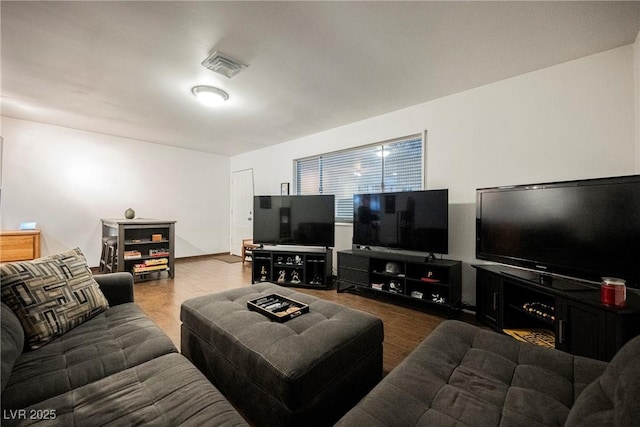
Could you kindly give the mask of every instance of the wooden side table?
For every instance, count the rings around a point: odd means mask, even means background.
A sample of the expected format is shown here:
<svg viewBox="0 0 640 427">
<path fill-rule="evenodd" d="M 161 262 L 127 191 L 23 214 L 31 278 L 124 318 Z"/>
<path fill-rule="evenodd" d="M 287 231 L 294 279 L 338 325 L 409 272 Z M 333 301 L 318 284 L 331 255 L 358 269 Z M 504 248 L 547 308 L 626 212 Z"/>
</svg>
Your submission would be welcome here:
<svg viewBox="0 0 640 427">
<path fill-rule="evenodd" d="M 40 230 L 14 230 L 12 231 L 0 231 L 0 262 L 7 262 L 31 260 L 41 257 Z"/>
</svg>

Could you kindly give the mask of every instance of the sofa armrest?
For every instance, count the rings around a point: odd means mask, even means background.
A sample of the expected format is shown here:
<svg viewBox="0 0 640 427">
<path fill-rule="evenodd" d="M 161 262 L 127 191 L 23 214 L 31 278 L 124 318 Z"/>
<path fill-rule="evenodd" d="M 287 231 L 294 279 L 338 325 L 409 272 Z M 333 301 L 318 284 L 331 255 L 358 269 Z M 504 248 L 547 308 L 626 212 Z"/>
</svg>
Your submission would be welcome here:
<svg viewBox="0 0 640 427">
<path fill-rule="evenodd" d="M 118 272 L 116 273 L 102 274 L 93 276 L 108 301 L 110 306 L 114 306 L 125 303 L 134 302 L 133 277 L 130 273 L 124 272 Z"/>
</svg>

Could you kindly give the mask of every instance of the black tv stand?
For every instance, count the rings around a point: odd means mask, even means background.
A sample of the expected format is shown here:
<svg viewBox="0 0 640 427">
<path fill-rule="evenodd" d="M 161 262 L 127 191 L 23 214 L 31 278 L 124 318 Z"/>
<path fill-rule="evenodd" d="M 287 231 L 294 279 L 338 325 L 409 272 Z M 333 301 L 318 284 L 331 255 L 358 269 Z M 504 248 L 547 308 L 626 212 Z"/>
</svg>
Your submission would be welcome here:
<svg viewBox="0 0 640 427">
<path fill-rule="evenodd" d="M 574 354 L 609 361 L 621 346 L 634 336 L 640 335 L 640 294 L 627 290 L 627 307 L 619 309 L 604 306 L 600 302 L 600 291 L 599 286 L 566 278 L 546 275 L 544 283 L 540 283 L 540 273 L 507 267 L 503 265 L 473 265 L 476 269 L 476 320 L 500 331 L 507 329 L 541 329 L 546 330 L 555 337 L 555 348 Z M 542 318 L 526 309 L 533 304 L 548 307 L 553 315 Z"/>
<path fill-rule="evenodd" d="M 332 249 L 323 247 L 294 247 L 280 246 L 274 247 L 262 246 L 253 250 L 252 271 L 252 284 L 263 282 L 271 282 L 283 286 L 309 288 L 328 289 L 332 287 Z"/>
<path fill-rule="evenodd" d="M 363 295 L 378 297 L 419 308 L 444 308 L 451 313 L 453 309 L 458 311 L 461 305 L 461 262 L 456 260 L 448 260 L 432 258 L 423 254 L 409 254 L 394 252 L 364 250 L 360 248 L 356 250 L 344 250 L 338 252 L 338 292 L 349 290 Z"/>
</svg>

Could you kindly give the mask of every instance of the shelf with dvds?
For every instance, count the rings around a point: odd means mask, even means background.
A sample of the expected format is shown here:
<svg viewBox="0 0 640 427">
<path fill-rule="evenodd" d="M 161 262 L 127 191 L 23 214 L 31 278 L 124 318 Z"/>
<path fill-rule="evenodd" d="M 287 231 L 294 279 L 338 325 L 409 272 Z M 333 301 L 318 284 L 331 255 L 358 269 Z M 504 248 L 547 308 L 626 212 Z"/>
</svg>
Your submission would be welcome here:
<svg viewBox="0 0 640 427">
<path fill-rule="evenodd" d="M 163 273 L 167 273 L 169 278 L 174 278 L 174 267 L 175 225 L 176 221 L 171 221 L 141 218 L 139 219 L 102 219 L 103 237 L 112 236 L 117 236 L 117 271 L 127 271 L 132 273 L 136 281 L 150 280 L 157 278 Z"/>
</svg>

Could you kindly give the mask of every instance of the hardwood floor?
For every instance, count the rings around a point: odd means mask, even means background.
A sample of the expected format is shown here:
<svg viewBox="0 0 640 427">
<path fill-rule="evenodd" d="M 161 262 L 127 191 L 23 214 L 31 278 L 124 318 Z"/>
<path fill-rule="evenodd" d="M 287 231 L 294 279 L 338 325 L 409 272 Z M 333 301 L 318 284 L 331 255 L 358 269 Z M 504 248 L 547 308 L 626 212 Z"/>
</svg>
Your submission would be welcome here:
<svg viewBox="0 0 640 427">
<path fill-rule="evenodd" d="M 134 289 L 135 301 L 141 308 L 172 340 L 180 349 L 180 306 L 183 301 L 190 298 L 244 286 L 251 286 L 251 263 L 227 263 L 210 256 L 192 259 L 178 259 L 175 265 L 175 279 L 162 279 L 137 283 Z M 385 375 L 396 366 L 438 325 L 446 318 L 436 314 L 426 313 L 386 302 L 349 293 L 338 293 L 334 290 L 322 290 L 298 288 L 297 291 L 302 292 L 376 315 L 383 320 L 384 328 L 383 370 Z"/>
</svg>

